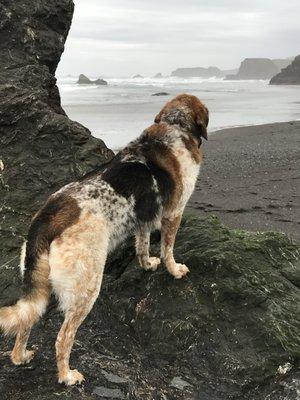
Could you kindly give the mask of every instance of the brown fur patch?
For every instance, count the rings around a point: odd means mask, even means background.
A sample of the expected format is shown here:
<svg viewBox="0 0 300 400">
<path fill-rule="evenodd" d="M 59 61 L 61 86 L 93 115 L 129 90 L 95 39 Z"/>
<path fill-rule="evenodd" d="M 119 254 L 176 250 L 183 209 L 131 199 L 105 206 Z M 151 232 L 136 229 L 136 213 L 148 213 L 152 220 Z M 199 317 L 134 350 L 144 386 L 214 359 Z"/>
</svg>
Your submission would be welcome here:
<svg viewBox="0 0 300 400">
<path fill-rule="evenodd" d="M 144 132 L 149 137 L 157 138 L 165 136 L 170 130 L 170 128 L 166 123 L 163 123 L 159 124 L 154 124 L 147 128 Z"/>
<path fill-rule="evenodd" d="M 159 123 L 167 120 L 169 114 L 176 110 L 184 109 L 186 114 L 186 119 L 187 127 L 189 127 L 191 132 L 197 137 L 203 137 L 207 140 L 207 133 L 206 129 L 209 121 L 209 113 L 207 107 L 195 96 L 190 95 L 186 94 L 181 94 L 167 103 L 160 112 L 155 118 L 155 123 Z M 181 121 L 177 122 L 174 122 L 182 125 Z"/>
<path fill-rule="evenodd" d="M 192 157 L 197 164 L 201 164 L 203 156 L 203 154 L 201 148 L 198 147 L 198 143 L 195 140 L 195 139 L 189 136 L 188 138 L 183 136 L 182 139 L 183 142 L 187 150 L 190 152 Z"/>
<path fill-rule="evenodd" d="M 172 194 L 166 206 L 167 209 L 170 209 L 176 206 L 182 194 L 183 188 L 182 177 L 181 172 L 180 165 L 176 157 L 171 150 L 171 149 L 164 144 L 153 142 L 153 146 L 148 146 L 144 153 L 145 157 L 150 161 L 169 173 L 174 183 L 174 189 Z M 165 133 L 166 126 L 156 125 L 152 125 L 150 132 L 151 137 L 158 136 Z"/>
</svg>

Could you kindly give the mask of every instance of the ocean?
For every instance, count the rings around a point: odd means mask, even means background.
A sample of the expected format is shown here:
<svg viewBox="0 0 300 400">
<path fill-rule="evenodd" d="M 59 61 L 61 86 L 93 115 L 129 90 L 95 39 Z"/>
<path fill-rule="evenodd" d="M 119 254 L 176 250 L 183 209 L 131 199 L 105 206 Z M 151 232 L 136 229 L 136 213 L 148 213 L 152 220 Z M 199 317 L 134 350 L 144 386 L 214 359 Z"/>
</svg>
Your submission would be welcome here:
<svg viewBox="0 0 300 400">
<path fill-rule="evenodd" d="M 189 93 L 197 96 L 208 106 L 210 113 L 209 131 L 215 131 L 224 128 L 296 120 L 300 120 L 300 86 L 270 86 L 267 81 L 226 81 L 222 79 L 212 78 L 207 79 L 197 78 L 184 79 L 171 77 L 163 78 L 107 78 L 108 86 L 80 85 L 76 83 L 77 77 L 58 78 L 58 84 L 61 95 L 62 105 L 70 118 L 79 122 L 90 129 L 93 135 L 104 140 L 107 146 L 115 150 L 120 148 L 136 137 L 148 126 L 152 124 L 155 116 L 166 102 L 173 97 L 181 93 Z M 152 96 L 152 94 L 163 91 L 168 92 L 169 96 Z"/>
</svg>

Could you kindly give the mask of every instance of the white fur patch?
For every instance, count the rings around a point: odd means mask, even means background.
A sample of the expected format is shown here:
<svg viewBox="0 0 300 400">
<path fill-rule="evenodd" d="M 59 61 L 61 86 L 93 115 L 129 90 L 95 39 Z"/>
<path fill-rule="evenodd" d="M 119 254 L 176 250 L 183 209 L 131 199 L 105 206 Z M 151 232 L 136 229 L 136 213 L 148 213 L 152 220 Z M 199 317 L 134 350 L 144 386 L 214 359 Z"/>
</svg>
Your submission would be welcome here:
<svg viewBox="0 0 300 400">
<path fill-rule="evenodd" d="M 20 270 L 22 278 L 24 277 L 25 267 L 25 261 L 26 251 L 26 247 L 27 241 L 24 241 L 24 242 L 21 248 L 20 259 Z"/>
</svg>

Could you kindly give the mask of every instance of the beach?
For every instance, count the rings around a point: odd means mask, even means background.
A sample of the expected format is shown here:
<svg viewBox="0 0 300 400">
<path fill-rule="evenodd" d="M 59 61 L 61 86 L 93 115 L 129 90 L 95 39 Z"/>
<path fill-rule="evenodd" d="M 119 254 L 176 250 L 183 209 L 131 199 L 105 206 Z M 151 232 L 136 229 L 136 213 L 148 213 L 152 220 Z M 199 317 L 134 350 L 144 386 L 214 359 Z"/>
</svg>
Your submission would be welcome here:
<svg viewBox="0 0 300 400">
<path fill-rule="evenodd" d="M 295 122 L 279 123 L 228 129 L 210 134 L 208 142 L 203 143 L 204 161 L 196 187 L 195 191 L 189 202 L 187 210 L 206 216 L 213 214 L 219 217 L 223 223 L 232 228 L 240 228 L 255 232 L 272 230 L 286 233 L 299 243 L 300 239 L 300 121 Z"/>
</svg>

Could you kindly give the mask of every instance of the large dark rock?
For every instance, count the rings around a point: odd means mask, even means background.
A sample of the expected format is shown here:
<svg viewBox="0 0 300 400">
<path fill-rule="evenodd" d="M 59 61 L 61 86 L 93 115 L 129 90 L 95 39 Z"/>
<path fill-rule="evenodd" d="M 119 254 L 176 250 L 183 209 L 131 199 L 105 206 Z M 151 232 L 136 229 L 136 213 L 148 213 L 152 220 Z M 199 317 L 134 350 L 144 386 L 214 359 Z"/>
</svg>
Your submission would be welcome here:
<svg viewBox="0 0 300 400">
<path fill-rule="evenodd" d="M 284 69 L 270 80 L 270 84 L 273 85 L 300 85 L 300 55 L 298 55 L 291 64 Z"/>
<path fill-rule="evenodd" d="M 299 303 L 300 299 L 299 249 L 283 235 L 271 233 L 257 234 L 228 230 L 213 218 L 204 221 L 196 217 L 187 217 L 183 223 L 178 235 L 175 250 L 177 260 L 188 264 L 191 271 L 185 280 L 174 280 L 163 267 L 154 273 L 145 272 L 137 266 L 133 247 L 130 242 L 109 257 L 102 292 L 91 313 L 79 331 L 70 362 L 85 373 L 86 381 L 82 387 L 67 388 L 57 383 L 54 355 L 54 342 L 62 319 L 55 307 L 54 299 L 45 317 L 33 331 L 29 342 L 39 347 L 37 355 L 31 364 L 19 368 L 12 365 L 8 357 L 13 341 L 8 338 L 1 338 L 0 387 L 1 399 L 36 400 L 115 398 L 139 399 L 234 400 L 296 400 L 299 380 L 300 339 Z M 72 17 L 73 3 L 67 0 L 51 1 L 9 0 L 1 2 L 0 81 L 0 97 L 1 151 L 0 174 L 1 221 L 0 306 L 14 301 L 18 294 L 18 248 L 24 236 L 31 216 L 51 192 L 112 156 L 111 152 L 82 126 L 69 120 L 61 108 L 54 73 Z M 153 235 L 152 255 L 159 255 L 159 236 Z"/>
<path fill-rule="evenodd" d="M 212 67 L 205 68 L 201 67 L 185 68 L 178 68 L 174 71 L 172 71 L 171 76 L 187 78 L 190 77 L 201 77 L 205 78 L 214 77 L 219 77 L 224 76 L 222 72 L 219 68 L 210 66 Z"/>
<path fill-rule="evenodd" d="M 101 294 L 86 322 L 80 328 L 71 358 L 71 365 L 79 368 L 85 373 L 86 383 L 82 389 L 66 388 L 56 383 L 54 352 L 53 345 L 62 319 L 53 306 L 33 333 L 31 342 L 39 347 L 36 358 L 29 367 L 17 368 L 11 364 L 7 355 L 1 362 L 0 392 L 3 400 L 14 398 L 19 400 L 68 398 L 73 399 L 93 399 L 95 395 L 114 394 L 118 398 L 139 399 L 231 400 L 297 399 L 297 381 L 300 377 L 297 369 L 300 351 L 300 326 L 299 305 L 300 297 L 299 250 L 284 235 L 272 233 L 254 234 L 226 229 L 216 218 L 201 220 L 197 217 L 187 217 L 179 232 L 175 248 L 176 259 L 180 262 L 186 262 L 191 272 L 184 280 L 174 280 L 163 267 L 154 273 L 143 271 L 137 264 L 133 248 L 129 243 L 111 256 L 108 262 Z M 159 255 L 158 236 L 154 235 L 151 254 Z M 12 340 L 6 339 L 0 347 L 7 352 L 12 346 Z"/>
<path fill-rule="evenodd" d="M 227 75 L 226 78 L 228 80 L 242 80 L 261 79 L 265 80 L 270 78 L 280 70 L 270 59 L 266 58 L 246 58 L 241 64 L 238 73 L 235 75 Z"/>
<path fill-rule="evenodd" d="M 8 284 L 11 278 L 3 264 L 15 257 L 19 247 L 24 238 L 31 217 L 50 194 L 64 184 L 75 179 L 113 155 L 102 141 L 91 136 L 90 132 L 80 124 L 69 119 L 62 108 L 54 74 L 64 47 L 64 43 L 71 23 L 74 3 L 70 0 L 37 1 L 25 0 L 20 1 L 2 0 L 0 4 L 0 156 L 4 167 L 0 174 L 0 234 L 1 238 L 0 255 L 0 285 Z M 0 288 L 0 298 L 3 293 Z"/>
</svg>

